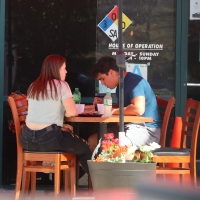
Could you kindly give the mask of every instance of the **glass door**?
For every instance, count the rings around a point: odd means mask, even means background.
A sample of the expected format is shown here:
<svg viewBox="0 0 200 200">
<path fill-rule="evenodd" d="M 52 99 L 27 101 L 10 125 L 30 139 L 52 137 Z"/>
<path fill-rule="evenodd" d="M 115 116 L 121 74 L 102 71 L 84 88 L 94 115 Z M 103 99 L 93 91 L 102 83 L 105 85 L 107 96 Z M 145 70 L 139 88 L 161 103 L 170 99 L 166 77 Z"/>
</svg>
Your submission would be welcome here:
<svg viewBox="0 0 200 200">
<path fill-rule="evenodd" d="M 187 97 L 195 99 L 199 101 L 200 99 L 200 20 L 189 20 L 188 29 L 188 67 L 187 86 Z"/>
<path fill-rule="evenodd" d="M 195 0 L 191 0 L 190 3 L 190 16 L 188 24 L 188 65 L 187 72 L 188 70 L 187 77 L 187 98 L 192 98 L 196 100 L 200 101 L 200 13 L 200 1 Z M 197 175 L 199 174 L 200 175 L 200 148 L 200 137 L 198 137 L 197 152 L 197 158 L 199 162 L 197 162 Z"/>
</svg>

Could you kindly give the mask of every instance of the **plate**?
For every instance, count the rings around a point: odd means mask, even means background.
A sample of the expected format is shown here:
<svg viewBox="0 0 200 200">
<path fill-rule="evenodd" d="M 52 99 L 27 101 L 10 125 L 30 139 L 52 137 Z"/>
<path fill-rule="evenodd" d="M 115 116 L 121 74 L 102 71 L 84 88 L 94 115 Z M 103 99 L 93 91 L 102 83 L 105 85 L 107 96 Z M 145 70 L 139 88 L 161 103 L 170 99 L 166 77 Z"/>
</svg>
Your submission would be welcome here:
<svg viewBox="0 0 200 200">
<path fill-rule="evenodd" d="M 77 116 L 84 117 L 101 117 L 102 115 L 103 114 L 95 113 L 82 113 Z"/>
</svg>

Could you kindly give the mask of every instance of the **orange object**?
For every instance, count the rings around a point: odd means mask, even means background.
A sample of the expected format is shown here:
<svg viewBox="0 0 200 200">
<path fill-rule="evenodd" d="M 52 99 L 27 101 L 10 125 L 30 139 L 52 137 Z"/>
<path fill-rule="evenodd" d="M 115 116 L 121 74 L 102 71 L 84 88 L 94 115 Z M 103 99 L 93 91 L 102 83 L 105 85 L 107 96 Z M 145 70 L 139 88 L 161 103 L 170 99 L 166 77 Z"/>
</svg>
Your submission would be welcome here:
<svg viewBox="0 0 200 200">
<path fill-rule="evenodd" d="M 182 125 L 182 119 L 181 117 L 177 117 L 176 116 L 174 125 L 173 129 L 171 142 L 170 147 L 179 148 L 180 148 L 181 137 Z M 175 182 L 179 183 L 180 181 L 180 175 L 176 174 L 172 175 L 167 175 L 166 178 L 171 180 L 171 182 L 173 178 L 173 182 Z M 172 168 L 179 168 L 179 163 L 169 163 L 168 162 L 167 167 Z"/>
<path fill-rule="evenodd" d="M 182 119 L 181 117 L 177 117 L 176 116 L 173 130 L 172 137 L 170 147 L 179 148 L 180 148 L 181 137 L 182 127 Z M 179 164 L 177 163 L 169 163 L 168 162 L 167 167 L 173 167 L 171 168 L 179 167 Z M 188 164 L 184 164 L 183 168 L 184 167 L 186 167 L 187 169 L 188 165 Z"/>
<path fill-rule="evenodd" d="M 173 130 L 172 137 L 170 147 L 179 148 L 180 148 L 181 137 L 182 125 L 182 119 L 181 117 L 177 117 L 176 116 Z M 169 163 L 168 162 L 167 167 L 175 168 L 178 168 L 179 167 L 179 163 Z"/>
<path fill-rule="evenodd" d="M 177 117 L 176 116 L 173 130 L 172 137 L 170 147 L 180 148 L 181 137 L 182 125 L 182 119 L 181 117 Z"/>
<path fill-rule="evenodd" d="M 175 120 L 172 136 L 170 147 L 179 148 L 180 148 L 181 137 L 182 125 L 182 118 L 180 117 L 176 117 Z M 172 175 L 168 175 L 166 176 L 170 179 L 174 179 L 172 180 L 178 182 L 180 181 L 180 176 L 176 174 Z M 179 163 L 169 163 L 168 162 L 167 167 L 175 168 L 179 168 L 180 167 Z M 188 166 L 188 164 L 185 164 L 181 167 L 187 168 Z"/>
</svg>

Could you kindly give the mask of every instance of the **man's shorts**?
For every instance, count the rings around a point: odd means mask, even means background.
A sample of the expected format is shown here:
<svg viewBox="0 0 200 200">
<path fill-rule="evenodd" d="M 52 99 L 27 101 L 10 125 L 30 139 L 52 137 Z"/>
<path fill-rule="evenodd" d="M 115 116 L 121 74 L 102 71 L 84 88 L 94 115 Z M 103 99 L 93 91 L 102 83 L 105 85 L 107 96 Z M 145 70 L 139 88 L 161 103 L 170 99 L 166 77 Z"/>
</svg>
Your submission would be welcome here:
<svg viewBox="0 0 200 200">
<path fill-rule="evenodd" d="M 147 127 L 144 123 L 127 123 L 129 124 L 125 124 L 124 130 L 126 134 L 126 137 L 129 138 L 132 143 L 132 145 L 137 146 L 139 146 L 147 144 L 147 145 L 153 142 L 155 142 L 159 144 L 160 140 L 160 128 L 151 128 Z M 108 128 L 108 132 L 110 132 L 114 133 L 116 139 L 117 136 L 118 138 L 119 127 L 115 126 L 115 127 Z"/>
</svg>

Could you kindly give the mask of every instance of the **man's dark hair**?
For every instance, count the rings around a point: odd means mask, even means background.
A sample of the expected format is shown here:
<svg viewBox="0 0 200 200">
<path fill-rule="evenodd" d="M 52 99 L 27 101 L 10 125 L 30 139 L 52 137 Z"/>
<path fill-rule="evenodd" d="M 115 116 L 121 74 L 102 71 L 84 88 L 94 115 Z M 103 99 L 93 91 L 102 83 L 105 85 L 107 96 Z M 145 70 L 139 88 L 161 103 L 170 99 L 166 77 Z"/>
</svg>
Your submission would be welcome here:
<svg viewBox="0 0 200 200">
<path fill-rule="evenodd" d="M 91 74 L 92 77 L 95 78 L 97 77 L 98 73 L 104 74 L 108 75 L 109 70 L 111 69 L 118 72 L 119 71 L 119 67 L 117 66 L 116 61 L 113 57 L 109 56 L 105 56 L 101 57 L 97 63 L 92 67 Z"/>
</svg>

